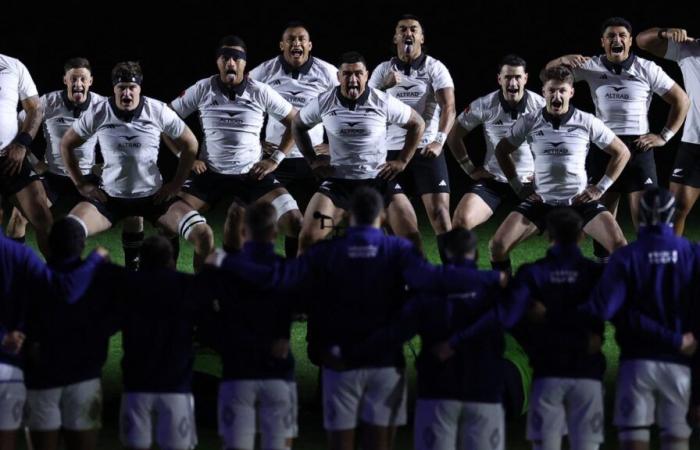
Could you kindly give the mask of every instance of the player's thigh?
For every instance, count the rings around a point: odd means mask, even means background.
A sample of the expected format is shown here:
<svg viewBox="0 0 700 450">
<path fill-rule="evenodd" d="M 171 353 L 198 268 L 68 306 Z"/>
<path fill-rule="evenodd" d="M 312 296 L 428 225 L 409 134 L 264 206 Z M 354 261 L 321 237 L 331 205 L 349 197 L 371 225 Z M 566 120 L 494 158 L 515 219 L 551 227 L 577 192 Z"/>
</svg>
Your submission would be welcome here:
<svg viewBox="0 0 700 450">
<path fill-rule="evenodd" d="M 25 386 L 22 380 L 22 371 L 16 367 L 9 365 L 0 363 L 0 431 L 12 431 L 20 428 L 27 394 Z"/>
<path fill-rule="evenodd" d="M 368 375 L 367 382 L 362 398 L 360 408 L 360 419 L 367 424 L 385 427 L 403 425 L 407 422 L 406 406 L 407 398 L 407 391 L 405 370 L 393 367 L 365 369 Z"/>
<path fill-rule="evenodd" d="M 25 410 L 25 424 L 31 431 L 45 431 L 60 430 L 62 423 L 60 406 L 61 392 L 62 388 L 51 388 L 53 389 L 27 390 Z"/>
<path fill-rule="evenodd" d="M 256 425 L 256 404 L 258 399 L 259 385 L 257 381 L 251 380 L 229 380 L 221 383 L 219 388 L 218 409 L 218 421 L 219 433 L 227 449 L 252 449 L 255 441 Z"/>
<path fill-rule="evenodd" d="M 192 394 L 182 393 L 172 393 L 168 394 L 158 394 L 155 406 L 155 413 L 157 420 L 155 429 L 158 446 L 162 449 L 187 450 L 194 448 L 197 443 L 197 438 L 194 413 L 194 399 Z"/>
<path fill-rule="evenodd" d="M 686 417 L 690 402 L 690 390 L 691 380 L 689 367 L 672 363 L 659 363 L 658 390 L 658 401 L 656 414 L 657 422 L 661 430 L 662 438 L 687 439 L 691 433 L 691 429 L 688 425 Z"/>
<path fill-rule="evenodd" d="M 460 449 L 471 450 L 484 449 L 501 450 L 505 450 L 505 414 L 502 404 L 498 403 L 486 403 L 468 402 L 464 404 L 463 413 L 460 423 L 459 433 Z"/>
<path fill-rule="evenodd" d="M 37 229 L 48 231 L 52 222 L 52 216 L 48 204 L 48 200 L 43 185 L 40 180 L 35 180 L 26 186 L 21 190 L 15 194 L 15 201 L 23 216 Z"/>
<path fill-rule="evenodd" d="M 696 187 L 677 183 L 671 182 L 669 187 L 671 192 L 675 195 L 678 208 L 686 212 L 690 211 L 700 196 L 700 187 Z"/>
<path fill-rule="evenodd" d="M 273 190 L 260 197 L 256 202 L 265 202 L 269 203 L 275 208 L 277 220 L 279 221 L 279 226 L 284 230 L 294 230 L 298 233 L 302 220 L 302 215 L 296 201 L 286 189 L 281 187 Z"/>
<path fill-rule="evenodd" d="M 604 409 L 602 384 L 599 380 L 585 379 L 577 379 L 567 394 L 566 400 L 567 406 L 566 411 L 569 440 L 572 444 L 584 448 L 586 443 L 601 444 L 604 439 Z"/>
<path fill-rule="evenodd" d="M 521 213 L 515 211 L 510 213 L 498 228 L 492 238 L 490 244 L 492 253 L 508 253 L 519 243 L 525 240 L 538 232 L 537 226 Z"/>
<path fill-rule="evenodd" d="M 178 195 L 179 198 L 186 203 L 192 208 L 198 211 L 203 212 L 207 211 L 209 209 L 210 205 L 206 202 L 200 198 L 186 192 L 180 192 Z"/>
<path fill-rule="evenodd" d="M 610 212 L 605 211 L 598 214 L 585 224 L 583 228 L 584 232 L 598 242 L 609 251 L 613 251 L 617 248 L 626 244 L 626 240 L 622 231 L 618 223 Z"/>
<path fill-rule="evenodd" d="M 316 213 L 325 216 L 333 218 L 334 224 L 338 224 L 344 214 L 344 210 L 335 206 L 331 198 L 321 193 L 317 192 L 312 197 L 306 210 L 302 227 L 302 234 L 313 238 L 313 240 L 318 240 L 323 238 L 330 233 L 332 229 L 330 223 L 326 223 L 326 219 L 314 217 Z"/>
<path fill-rule="evenodd" d="M 259 407 L 260 429 L 262 436 L 261 444 L 264 449 L 281 449 L 285 447 L 286 440 L 293 434 L 294 420 L 294 408 L 293 399 L 290 390 L 291 387 L 289 382 L 285 380 L 263 380 L 261 383 L 262 387 L 260 391 L 259 400 Z"/>
<path fill-rule="evenodd" d="M 200 214 L 189 204 L 179 199 L 171 205 L 164 214 L 157 219 L 157 224 L 170 234 L 177 234 L 189 240 L 191 233 L 201 228 L 200 225 L 204 225 L 210 230 L 206 223 L 206 219 Z"/>
<path fill-rule="evenodd" d="M 395 234 L 403 236 L 418 231 L 418 225 L 416 213 L 408 197 L 404 194 L 396 194 L 391 197 L 391 201 L 387 208 L 387 216 L 389 225 Z"/>
<path fill-rule="evenodd" d="M 639 214 L 640 202 L 643 195 L 645 191 L 636 191 L 628 193 L 628 199 L 630 211 L 630 216 L 635 229 L 638 227 L 639 219 Z"/>
<path fill-rule="evenodd" d="M 367 383 L 367 373 L 365 369 L 341 371 L 336 371 L 326 368 L 322 368 L 322 380 L 321 385 L 322 389 L 323 403 L 324 428 L 328 431 L 336 431 L 351 430 L 357 427 L 361 399 Z"/>
<path fill-rule="evenodd" d="M 112 222 L 99 211 L 95 205 L 86 201 L 78 203 L 70 212 L 69 215 L 81 221 L 86 228 L 89 236 L 102 232 L 112 227 Z"/>
<path fill-rule="evenodd" d="M 122 394 L 120 413 L 120 438 L 122 445 L 128 448 L 135 449 L 147 449 L 151 447 L 153 440 L 152 432 L 153 428 L 152 422 L 154 410 L 155 395 L 144 393 L 132 393 L 126 392 Z"/>
<path fill-rule="evenodd" d="M 453 227 L 463 227 L 468 229 L 472 229 L 488 220 L 492 216 L 494 212 L 486 201 L 476 194 L 472 193 L 467 193 L 462 197 L 455 210 L 452 221 Z"/>
<path fill-rule="evenodd" d="M 456 448 L 458 436 L 459 419 L 462 407 L 462 403 L 458 401 L 437 399 L 417 399 L 415 408 L 414 439 L 415 450 L 451 449 Z"/>
<path fill-rule="evenodd" d="M 93 379 L 69 385 L 64 387 L 61 402 L 61 411 L 63 427 L 68 430 L 79 431 L 93 430 L 101 428 L 102 404 L 102 389 L 100 379 Z"/>
<path fill-rule="evenodd" d="M 422 201 L 431 224 L 435 230 L 435 232 L 439 234 L 447 232 L 451 228 L 450 209 L 450 193 L 427 193 L 420 196 Z"/>
<path fill-rule="evenodd" d="M 529 441 L 553 441 L 557 439 L 561 442 L 561 437 L 566 433 L 564 397 L 569 384 L 564 380 L 559 378 L 544 377 L 546 378 L 538 378 L 533 381 L 530 399 L 530 404 L 527 416 L 527 425 L 526 436 Z"/>
</svg>

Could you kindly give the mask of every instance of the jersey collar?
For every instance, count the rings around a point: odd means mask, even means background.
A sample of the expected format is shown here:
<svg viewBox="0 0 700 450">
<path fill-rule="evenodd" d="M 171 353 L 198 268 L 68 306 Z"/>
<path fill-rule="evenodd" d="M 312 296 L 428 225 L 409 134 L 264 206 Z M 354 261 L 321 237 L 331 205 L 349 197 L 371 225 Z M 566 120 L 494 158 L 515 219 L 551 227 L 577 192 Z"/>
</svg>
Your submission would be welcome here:
<svg viewBox="0 0 700 450">
<path fill-rule="evenodd" d="M 235 100 L 237 96 L 241 96 L 245 91 L 248 81 L 248 76 L 244 77 L 243 81 L 237 85 L 230 86 L 221 81 L 220 76 L 216 74 L 215 78 L 218 89 L 231 100 Z"/>
<path fill-rule="evenodd" d="M 336 96 L 341 104 L 342 105 L 347 108 L 354 111 L 357 105 L 364 105 L 367 101 L 369 97 L 370 89 L 371 89 L 369 85 L 366 85 L 365 89 L 362 95 L 356 100 L 352 100 L 347 98 L 342 95 L 341 91 L 340 86 L 336 87 Z"/>
<path fill-rule="evenodd" d="M 393 57 L 391 61 L 393 65 L 397 67 L 400 70 L 406 75 L 410 75 L 412 69 L 416 71 L 423 67 L 426 61 L 427 57 L 426 53 L 421 53 L 418 58 L 408 63 L 403 61 L 397 57 Z"/>
<path fill-rule="evenodd" d="M 630 53 L 627 59 L 618 64 L 619 63 L 614 63 L 608 60 L 606 56 L 602 54 L 601 58 L 602 64 L 610 71 L 618 75 L 622 72 L 623 69 L 627 71 L 630 69 L 636 58 L 636 54 L 635 56 L 634 53 Z"/>
<path fill-rule="evenodd" d="M 517 120 L 518 114 L 522 114 L 525 112 L 527 104 L 528 96 L 529 95 L 527 90 L 525 90 L 524 94 L 520 101 L 514 106 L 511 106 L 504 97 L 502 91 L 499 89 L 498 94 L 499 101 L 502 108 L 505 112 L 510 114 L 512 120 Z"/>
<path fill-rule="evenodd" d="M 287 75 L 291 74 L 293 79 L 298 79 L 300 74 L 307 75 L 311 68 L 313 64 L 313 56 L 309 56 L 308 60 L 298 68 L 293 66 L 286 61 L 281 54 L 278 58 L 281 65 L 284 71 Z"/>
<path fill-rule="evenodd" d="M 570 104 L 568 112 L 562 116 L 554 116 L 547 112 L 546 107 L 543 107 L 542 112 L 543 117 L 545 121 L 549 122 L 556 131 L 560 126 L 566 124 L 571 118 L 575 112 L 575 108 Z"/>
<path fill-rule="evenodd" d="M 128 123 L 134 120 L 139 118 L 143 110 L 145 103 L 145 97 L 141 95 L 139 104 L 135 110 L 129 111 L 120 110 L 116 104 L 115 98 L 112 95 L 109 99 L 109 104 L 115 116 L 121 120 Z"/>
<path fill-rule="evenodd" d="M 86 101 L 82 103 L 78 104 L 71 101 L 68 97 L 67 90 L 61 91 L 61 96 L 65 106 L 68 110 L 72 112 L 74 118 L 80 117 L 81 113 L 85 111 L 90 106 L 92 93 L 88 92 Z"/>
</svg>

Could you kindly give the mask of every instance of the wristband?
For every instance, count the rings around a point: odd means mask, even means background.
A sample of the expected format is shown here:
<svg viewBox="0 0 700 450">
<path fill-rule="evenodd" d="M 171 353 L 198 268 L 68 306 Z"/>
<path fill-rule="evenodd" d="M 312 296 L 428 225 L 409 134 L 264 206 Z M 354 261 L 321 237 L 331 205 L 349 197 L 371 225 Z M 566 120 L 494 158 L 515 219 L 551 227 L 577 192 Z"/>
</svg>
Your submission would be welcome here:
<svg viewBox="0 0 700 450">
<path fill-rule="evenodd" d="M 516 176 L 514 177 L 509 179 L 508 181 L 515 193 L 518 194 L 523 188 L 523 184 L 520 179 Z"/>
<path fill-rule="evenodd" d="M 464 171 L 466 174 L 471 175 L 476 169 L 476 168 L 467 156 L 461 160 L 457 162 Z"/>
<path fill-rule="evenodd" d="M 272 160 L 278 165 L 285 159 L 286 155 L 285 153 L 279 150 L 276 150 L 271 154 L 270 159 Z"/>
<path fill-rule="evenodd" d="M 672 139 L 675 134 L 675 132 L 671 130 L 666 127 L 664 127 L 660 133 L 661 138 L 665 141 L 667 142 L 671 139 Z"/>
<path fill-rule="evenodd" d="M 21 132 L 14 138 L 13 143 L 21 145 L 28 149 L 32 143 L 33 139 L 29 133 L 25 132 Z"/>
<path fill-rule="evenodd" d="M 663 34 L 664 33 L 668 31 L 668 28 L 660 28 L 657 33 L 657 37 L 661 40 L 667 40 L 667 37 L 664 37 Z"/>
<path fill-rule="evenodd" d="M 599 182 L 596 184 L 597 188 L 603 192 L 603 193 L 607 191 L 614 182 L 615 181 L 606 175 L 603 175 Z"/>
<path fill-rule="evenodd" d="M 447 136 L 447 134 L 443 132 L 440 132 L 438 131 L 435 136 L 434 141 L 435 142 L 441 145 L 442 145 L 445 143 Z"/>
</svg>

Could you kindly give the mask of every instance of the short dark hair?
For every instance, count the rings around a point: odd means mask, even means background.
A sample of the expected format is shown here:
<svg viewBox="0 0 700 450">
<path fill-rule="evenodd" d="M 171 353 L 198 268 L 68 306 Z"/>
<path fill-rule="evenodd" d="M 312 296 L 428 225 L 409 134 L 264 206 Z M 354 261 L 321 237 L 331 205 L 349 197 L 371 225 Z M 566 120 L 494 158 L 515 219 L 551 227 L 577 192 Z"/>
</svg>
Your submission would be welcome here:
<svg viewBox="0 0 700 450">
<path fill-rule="evenodd" d="M 363 55 L 356 51 L 349 51 L 342 54 L 340 58 L 338 66 L 340 66 L 343 64 L 348 64 L 363 63 L 367 67 L 366 61 Z"/>
<path fill-rule="evenodd" d="M 554 210 L 547 215 L 546 221 L 548 234 L 550 240 L 561 244 L 574 244 L 578 242 L 583 226 L 583 219 L 576 211 L 570 208 L 560 208 Z"/>
<path fill-rule="evenodd" d="M 365 186 L 357 189 L 353 194 L 351 198 L 350 212 L 357 225 L 369 225 L 373 223 L 381 213 L 384 208 L 384 200 L 377 190 L 370 187 Z"/>
<path fill-rule="evenodd" d="M 220 39 L 217 49 L 219 49 L 222 47 L 235 47 L 235 46 L 243 48 L 247 53 L 247 47 L 243 39 L 238 36 L 234 35 L 227 35 Z"/>
<path fill-rule="evenodd" d="M 84 227 L 75 218 L 69 217 L 65 217 L 54 222 L 49 235 L 48 242 L 52 259 L 61 260 L 66 260 L 80 257 L 85 247 L 86 237 Z"/>
<path fill-rule="evenodd" d="M 285 32 L 290 29 L 295 28 L 303 28 L 309 35 L 310 37 L 310 33 L 308 28 L 305 23 L 300 20 L 292 20 L 287 23 L 283 29 L 283 33 L 282 36 L 283 37 Z"/>
<path fill-rule="evenodd" d="M 244 222 L 246 227 L 246 231 L 250 233 L 249 238 L 255 241 L 266 241 L 270 238 L 270 234 L 276 230 L 277 216 L 276 209 L 271 203 L 265 202 L 258 202 L 250 205 L 245 209 Z"/>
<path fill-rule="evenodd" d="M 173 267 L 175 263 L 173 247 L 170 242 L 166 237 L 159 235 L 155 235 L 147 237 L 143 242 L 140 253 L 140 269 L 151 270 Z"/>
<path fill-rule="evenodd" d="M 469 253 L 476 251 L 478 242 L 477 237 L 475 233 L 463 227 L 456 227 L 451 230 L 443 234 L 443 243 L 445 252 L 450 254 L 454 258 L 460 258 Z"/>
<path fill-rule="evenodd" d="M 632 34 L 632 26 L 630 22 L 624 18 L 620 17 L 610 17 L 603 22 L 601 26 L 601 35 L 604 35 L 606 29 L 609 27 L 621 26 L 626 28 L 629 33 Z"/>
<path fill-rule="evenodd" d="M 111 78 L 114 84 L 114 80 L 122 78 L 133 78 L 138 80 L 142 80 L 143 78 L 143 74 L 142 69 L 139 62 L 135 61 L 123 61 L 125 62 L 120 62 L 115 65 L 111 72 Z M 138 84 L 142 83 L 139 81 Z"/>
<path fill-rule="evenodd" d="M 72 69 L 84 68 L 90 71 L 92 71 L 90 63 L 87 58 L 79 57 L 75 57 L 67 60 L 64 64 L 64 74 Z"/>
<path fill-rule="evenodd" d="M 540 75 L 540 79 L 544 85 L 547 81 L 553 80 L 567 83 L 573 85 L 574 83 L 574 76 L 572 71 L 568 67 L 561 65 L 543 69 Z"/>
<path fill-rule="evenodd" d="M 499 73 L 505 65 L 510 66 L 517 67 L 521 66 L 526 73 L 527 71 L 527 64 L 525 60 L 519 56 L 514 54 L 508 54 L 501 59 L 499 63 L 497 72 Z"/>
</svg>

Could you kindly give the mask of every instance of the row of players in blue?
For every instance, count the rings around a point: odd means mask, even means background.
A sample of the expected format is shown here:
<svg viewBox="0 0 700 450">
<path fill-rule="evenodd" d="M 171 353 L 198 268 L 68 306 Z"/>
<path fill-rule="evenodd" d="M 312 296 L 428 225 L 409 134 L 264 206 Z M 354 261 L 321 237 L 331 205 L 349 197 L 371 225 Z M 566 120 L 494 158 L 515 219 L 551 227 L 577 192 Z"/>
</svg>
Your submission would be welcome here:
<svg viewBox="0 0 700 450">
<path fill-rule="evenodd" d="M 418 381 L 414 441 L 416 449 L 506 449 L 503 405 L 504 375 L 503 362 L 504 330 L 521 331 L 534 371 L 526 433 L 534 449 L 559 449 L 566 433 L 572 449 L 598 449 L 604 438 L 603 376 L 606 362 L 601 350 L 605 320 L 613 320 L 621 352 L 614 418 L 622 449 L 648 448 L 651 424 L 659 425 L 663 449 L 687 449 L 691 430 L 685 414 L 697 425 L 700 397 L 691 398 L 691 368 L 700 368 L 694 356 L 699 315 L 693 283 L 700 267 L 699 248 L 673 233 L 674 198 L 661 188 L 648 189 L 641 200 L 639 239 L 614 253 L 605 267 L 586 259 L 578 248 L 583 220 L 570 208 L 557 209 L 548 216 L 548 233 L 552 244 L 544 258 L 522 266 L 511 281 L 502 272 L 477 270 L 475 234 L 459 227 L 445 235 L 446 265 L 434 266 L 425 261 L 408 241 L 381 232 L 383 201 L 378 192 L 362 187 L 352 197 L 350 225 L 344 236 L 313 245 L 301 258 L 286 260 L 275 254 L 276 218 L 273 206 L 261 202 L 245 209 L 233 204 L 226 224 L 228 249 L 210 256 L 205 270 L 195 276 L 175 271 L 170 244 L 162 237 L 149 238 L 142 249 L 142 271 L 134 273 L 104 262 L 99 251 L 80 261 L 85 242 L 81 225 L 70 217 L 55 223 L 50 240 L 52 258 L 47 269 L 29 249 L 0 235 L 1 290 L 0 369 L 17 373 L 17 380 L 0 384 L 0 449 L 14 448 L 15 431 L 21 426 L 24 397 L 26 420 L 37 448 L 56 448 L 61 426 L 70 448 L 95 448 L 100 417 L 99 378 L 112 332 L 123 331 L 124 392 L 120 417 L 120 435 L 126 448 L 149 449 L 155 439 L 160 448 L 183 449 L 197 445 L 191 386 L 194 335 L 220 352 L 224 361 L 218 408 L 219 431 L 226 449 L 253 449 L 257 422 L 263 449 L 289 449 L 297 431 L 293 357 L 288 349 L 292 313 L 308 314 L 308 354 L 322 368 L 323 416 L 331 450 L 355 447 L 355 429 L 362 424 L 362 448 L 391 449 L 394 428 L 406 422 L 406 385 L 402 344 L 418 333 L 423 343 L 417 359 Z"/>
</svg>

